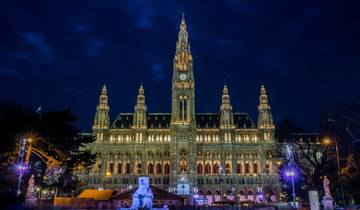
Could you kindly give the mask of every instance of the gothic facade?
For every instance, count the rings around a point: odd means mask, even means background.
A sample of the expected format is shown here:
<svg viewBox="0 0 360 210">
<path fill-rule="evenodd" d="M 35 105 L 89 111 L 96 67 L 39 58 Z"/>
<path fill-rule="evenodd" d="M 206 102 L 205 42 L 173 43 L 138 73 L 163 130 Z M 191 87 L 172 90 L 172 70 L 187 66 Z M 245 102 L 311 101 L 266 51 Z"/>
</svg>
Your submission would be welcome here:
<svg viewBox="0 0 360 210">
<path fill-rule="evenodd" d="M 209 199 L 216 200 L 221 195 L 243 199 L 256 200 L 258 195 L 263 194 L 273 197 L 277 197 L 279 185 L 275 152 L 274 124 L 266 90 L 262 85 L 260 89 L 257 124 L 253 121 L 247 113 L 241 113 L 233 112 L 228 87 L 224 85 L 219 113 L 197 113 L 195 109 L 195 80 L 193 72 L 193 59 L 184 16 L 181 21 L 173 64 L 172 91 L 172 113 L 149 113 L 146 104 L 143 84 L 139 88 L 134 113 L 120 113 L 114 121 L 110 124 L 107 88 L 103 86 L 99 100 L 93 125 L 93 134 L 96 138 L 96 142 L 89 146 L 92 151 L 98 155 L 98 160 L 88 172 L 81 177 L 88 187 L 98 188 L 99 187 L 124 189 L 136 186 L 138 176 L 149 176 L 151 184 L 178 194 L 200 194 L 207 195 Z"/>
</svg>

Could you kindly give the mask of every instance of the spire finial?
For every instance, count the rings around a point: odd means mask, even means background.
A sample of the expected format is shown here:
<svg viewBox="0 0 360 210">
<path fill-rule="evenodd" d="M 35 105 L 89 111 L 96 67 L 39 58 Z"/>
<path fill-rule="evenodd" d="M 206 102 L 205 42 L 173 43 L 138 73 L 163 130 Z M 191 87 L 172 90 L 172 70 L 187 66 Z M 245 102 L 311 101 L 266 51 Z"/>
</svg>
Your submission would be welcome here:
<svg viewBox="0 0 360 210">
<path fill-rule="evenodd" d="M 139 95 L 144 95 L 144 90 L 142 82 L 141 81 L 140 86 L 138 92 Z"/>
<path fill-rule="evenodd" d="M 261 84 L 260 94 L 263 95 L 267 95 L 266 90 L 264 84 Z"/>
<path fill-rule="evenodd" d="M 107 95 L 107 90 L 106 85 L 104 82 L 101 93 L 103 95 Z"/>
<path fill-rule="evenodd" d="M 183 11 L 182 16 L 180 27 L 180 31 L 184 32 L 185 30 L 186 32 L 186 23 L 185 18 L 185 14 Z"/>
<path fill-rule="evenodd" d="M 228 95 L 229 91 L 228 92 L 228 88 L 225 82 L 223 90 L 223 95 Z"/>
</svg>

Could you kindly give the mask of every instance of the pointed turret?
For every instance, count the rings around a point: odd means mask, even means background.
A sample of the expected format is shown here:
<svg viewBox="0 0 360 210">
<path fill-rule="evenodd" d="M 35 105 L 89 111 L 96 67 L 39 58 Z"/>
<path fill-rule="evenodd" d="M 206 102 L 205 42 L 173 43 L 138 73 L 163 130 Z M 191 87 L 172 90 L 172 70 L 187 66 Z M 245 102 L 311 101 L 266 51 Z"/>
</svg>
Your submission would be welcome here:
<svg viewBox="0 0 360 210">
<path fill-rule="evenodd" d="M 180 25 L 180 30 L 178 35 L 178 39 L 176 45 L 176 51 L 174 59 L 174 69 L 183 70 L 187 70 L 192 68 L 192 56 L 190 48 L 190 43 L 188 39 L 188 34 L 184 14 L 183 14 Z"/>
<path fill-rule="evenodd" d="M 145 102 L 145 98 L 143 85 L 141 84 L 138 91 L 137 102 L 134 109 L 133 127 L 136 128 L 146 128 L 147 124 L 146 120 L 147 108 Z"/>
<path fill-rule="evenodd" d="M 258 128 L 261 129 L 272 129 L 274 128 L 273 119 L 271 111 L 271 107 L 268 102 L 268 98 L 266 90 L 264 86 L 265 85 L 261 85 L 259 101 L 258 112 L 259 112 L 258 119 Z"/>
<path fill-rule="evenodd" d="M 93 125 L 93 129 L 94 133 L 102 133 L 102 130 L 107 129 L 109 129 L 110 123 L 109 111 L 110 107 L 109 108 L 108 101 L 107 90 L 106 85 L 103 85 L 101 92 L 101 94 L 99 98 L 99 102 L 96 109 L 96 112 Z M 103 134 L 99 135 L 98 135 L 97 139 L 98 141 L 102 141 L 103 139 Z"/>
<path fill-rule="evenodd" d="M 230 100 L 230 98 L 228 88 L 226 84 L 225 84 L 223 89 L 222 102 L 222 103 L 220 107 L 221 114 L 220 119 L 220 126 L 223 128 L 229 128 L 233 126 L 233 121 L 232 106 Z"/>
</svg>

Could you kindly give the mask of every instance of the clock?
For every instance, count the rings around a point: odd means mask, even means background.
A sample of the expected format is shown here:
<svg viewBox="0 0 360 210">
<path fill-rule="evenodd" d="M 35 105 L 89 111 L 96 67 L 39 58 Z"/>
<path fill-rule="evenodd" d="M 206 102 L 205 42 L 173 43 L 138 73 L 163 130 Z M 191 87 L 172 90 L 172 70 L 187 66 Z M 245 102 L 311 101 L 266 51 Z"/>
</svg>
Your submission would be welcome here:
<svg viewBox="0 0 360 210">
<path fill-rule="evenodd" d="M 186 80 L 187 79 L 187 75 L 183 73 L 181 74 L 180 75 L 180 80 Z"/>
</svg>

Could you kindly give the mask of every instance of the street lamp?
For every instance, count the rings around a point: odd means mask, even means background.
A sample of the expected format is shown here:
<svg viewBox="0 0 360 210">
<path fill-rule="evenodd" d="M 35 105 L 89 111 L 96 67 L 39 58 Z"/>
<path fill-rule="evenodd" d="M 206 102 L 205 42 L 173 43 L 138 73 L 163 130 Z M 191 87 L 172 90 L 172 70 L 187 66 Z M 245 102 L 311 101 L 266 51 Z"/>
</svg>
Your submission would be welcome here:
<svg viewBox="0 0 360 210">
<path fill-rule="evenodd" d="M 104 178 L 104 187 L 103 188 L 105 189 L 106 182 L 107 178 L 111 176 L 111 172 L 109 171 L 107 171 Z"/>
<path fill-rule="evenodd" d="M 20 139 L 18 155 L 19 155 L 18 160 L 18 162 L 16 166 L 16 170 L 19 172 L 17 190 L 17 195 L 18 197 L 21 193 L 21 180 L 24 174 L 26 169 L 27 169 L 27 163 L 23 160 L 26 158 L 27 154 L 27 147 L 28 139 L 24 138 L 22 139 Z"/>
<path fill-rule="evenodd" d="M 340 187 L 342 199 L 343 205 L 345 205 L 345 199 L 343 187 L 343 183 L 341 174 L 340 161 L 339 154 L 338 143 L 335 137 L 333 141 L 328 137 L 327 137 L 322 140 L 323 145 L 328 146 L 332 145 L 332 143 L 335 143 L 336 157 L 337 159 L 338 173 L 339 178 L 340 182 Z"/>
<path fill-rule="evenodd" d="M 296 196 L 294 182 L 294 178 L 296 175 L 296 173 L 294 169 L 287 169 L 285 172 L 285 176 L 291 178 L 292 186 L 292 190 L 293 202 L 293 206 L 296 207 Z"/>
</svg>

